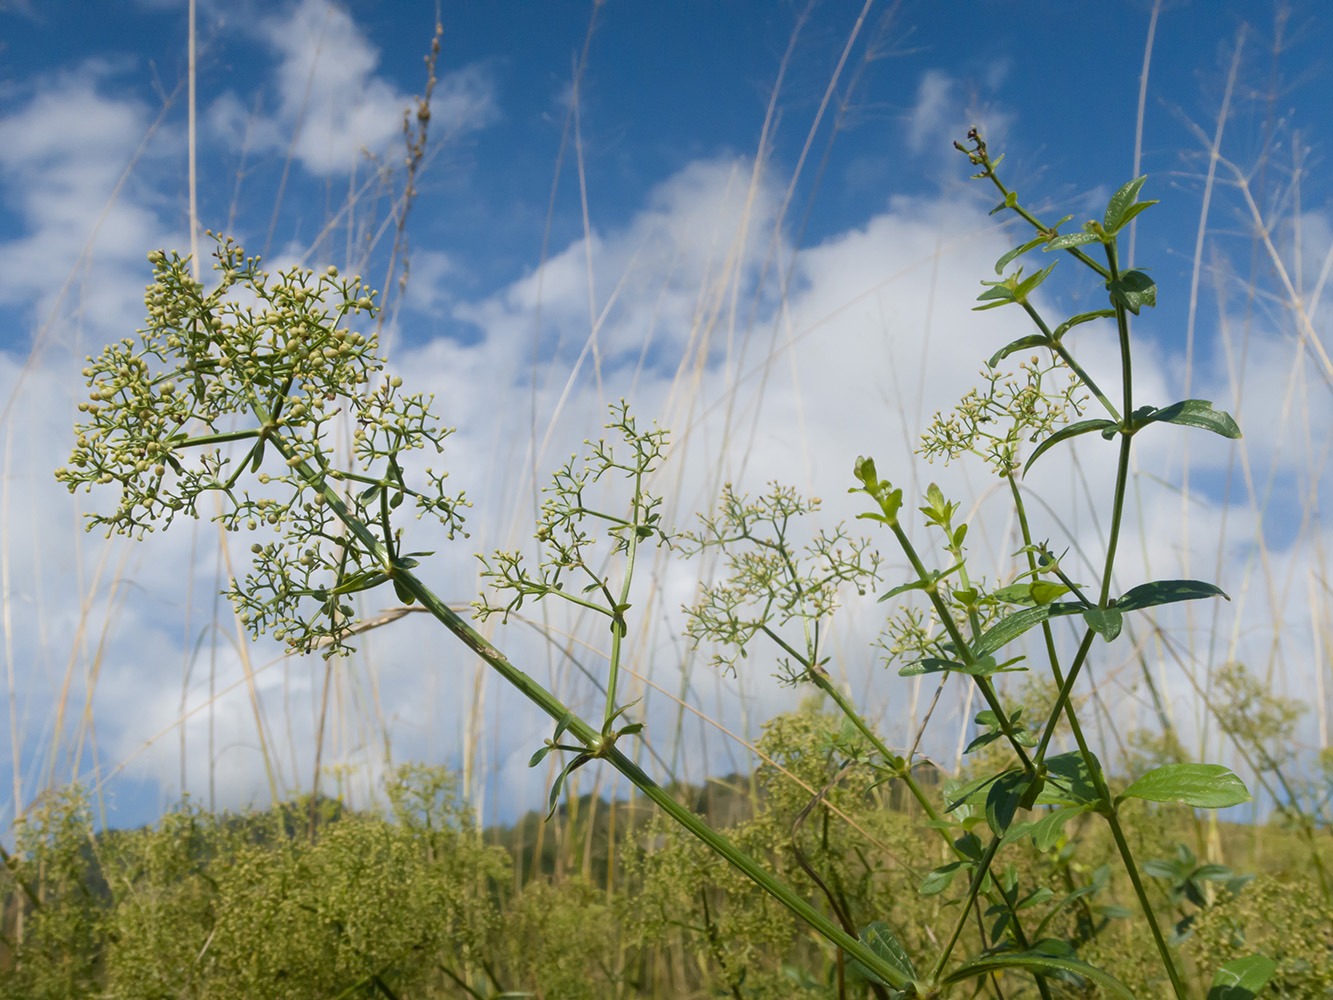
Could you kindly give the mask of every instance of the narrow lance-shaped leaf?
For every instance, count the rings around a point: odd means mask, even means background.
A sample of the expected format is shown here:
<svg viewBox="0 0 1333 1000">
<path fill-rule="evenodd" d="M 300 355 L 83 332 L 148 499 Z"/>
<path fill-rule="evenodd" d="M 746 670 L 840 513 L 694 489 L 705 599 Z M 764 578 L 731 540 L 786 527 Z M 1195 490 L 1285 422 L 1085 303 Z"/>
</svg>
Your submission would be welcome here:
<svg viewBox="0 0 1333 1000">
<path fill-rule="evenodd" d="M 1039 456 L 1057 443 L 1077 436 L 1095 431 L 1105 431 L 1118 427 L 1117 423 L 1111 419 L 1102 418 L 1080 421 L 1076 422 L 1060 429 L 1042 441 L 1034 451 L 1025 464 L 1023 474 L 1027 472 Z"/>
<path fill-rule="evenodd" d="M 1045 242 L 1043 237 L 1038 236 L 1007 252 L 998 259 L 995 265 L 995 274 L 1002 274 L 1004 267 L 1018 257 L 1026 253 Z"/>
<path fill-rule="evenodd" d="M 1052 333 L 1053 338 L 1058 341 L 1073 327 L 1101 318 L 1114 318 L 1116 312 L 1112 309 L 1102 309 L 1076 315 L 1058 325 Z"/>
<path fill-rule="evenodd" d="M 999 649 L 1031 628 L 1052 617 L 1078 613 L 1084 610 L 1084 605 L 1071 602 L 1064 602 L 1041 605 L 1015 612 L 1006 616 L 984 633 L 973 646 L 973 654 L 978 657 L 983 657 Z"/>
<path fill-rule="evenodd" d="M 1227 594 L 1215 585 L 1203 581 L 1191 580 L 1167 580 L 1152 582 L 1134 587 L 1115 602 L 1115 609 L 1122 612 L 1136 610 L 1171 603 L 1220 596 L 1230 601 Z"/>
</svg>

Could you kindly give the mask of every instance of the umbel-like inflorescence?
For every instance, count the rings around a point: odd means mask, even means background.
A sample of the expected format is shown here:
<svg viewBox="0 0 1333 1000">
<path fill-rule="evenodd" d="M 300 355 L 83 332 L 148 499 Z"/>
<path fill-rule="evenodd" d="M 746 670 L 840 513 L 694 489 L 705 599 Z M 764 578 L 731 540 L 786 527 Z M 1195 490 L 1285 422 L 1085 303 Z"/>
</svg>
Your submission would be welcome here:
<svg viewBox="0 0 1333 1000">
<path fill-rule="evenodd" d="M 297 267 L 271 277 L 233 241 L 219 239 L 214 266 L 222 279 L 211 292 L 191 277 L 189 258 L 153 251 L 154 282 L 146 288 L 147 328 L 110 345 L 83 369 L 90 390 L 69 464 L 55 473 L 70 489 L 119 482 L 122 499 L 113 514 L 90 514 L 90 526 L 139 537 L 183 512 L 198 518 L 200 497 L 210 493 L 220 501 L 215 518 L 229 531 L 271 529 L 279 538 L 253 544 L 254 568 L 243 585 L 233 584 L 229 595 L 254 635 L 270 630 L 294 650 L 345 650 L 353 593 L 384 582 L 416 562 L 400 552 L 401 530 L 391 524 L 390 515 L 410 496 L 419 516 L 429 512 L 452 534 L 461 528 L 464 497 L 444 493 L 444 474 L 426 470 L 427 483 L 421 492 L 406 485 L 402 455 L 431 444 L 439 452 L 448 433 L 429 411 L 433 396 L 400 393 L 401 378 L 379 376 L 384 366 L 375 335 L 358 332 L 349 323 L 375 313 L 375 293 L 330 267 L 321 274 Z M 352 427 L 350 456 L 337 461 L 333 431 L 341 425 Z M 256 497 L 236 483 L 247 470 L 270 492 Z"/>
</svg>

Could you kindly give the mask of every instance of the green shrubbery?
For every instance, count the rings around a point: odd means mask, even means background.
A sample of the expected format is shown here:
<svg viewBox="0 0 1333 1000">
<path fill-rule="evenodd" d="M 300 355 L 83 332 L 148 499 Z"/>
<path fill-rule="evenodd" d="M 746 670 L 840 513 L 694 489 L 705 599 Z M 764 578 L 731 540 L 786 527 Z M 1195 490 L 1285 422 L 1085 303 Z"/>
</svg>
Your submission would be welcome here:
<svg viewBox="0 0 1333 1000">
<path fill-rule="evenodd" d="M 247 816 L 211 816 L 186 803 L 149 828 L 93 835 L 90 814 L 77 788 L 66 789 L 31 812 L 0 890 L 4 911 L 0 996 L 98 998 L 494 997 L 526 994 L 560 1000 L 611 997 L 837 997 L 838 955 L 767 894 L 672 824 L 618 802 L 617 878 L 608 893 L 602 866 L 578 875 L 582 838 L 572 838 L 566 876 L 525 868 L 516 851 L 530 824 L 478 834 L 453 796 L 449 775 L 437 769 L 406 767 L 389 782 L 385 815 L 332 811 L 311 840 L 306 802 Z M 789 775 L 767 764 L 756 775 L 762 793 L 751 817 L 723 829 L 731 840 L 803 892 L 812 905 L 839 906 L 857 923 L 873 917 L 890 923 L 908 954 L 927 953 L 950 928 L 958 906 L 947 893 L 921 894 L 925 874 L 950 855 L 921 825 L 919 808 L 894 808 L 888 787 L 871 788 L 863 775 L 848 774 L 796 825 L 811 796 Z M 1202 906 L 1186 901 L 1169 878 L 1150 879 L 1150 896 L 1165 926 L 1194 915 L 1178 951 L 1194 982 L 1243 951 L 1261 950 L 1278 964 L 1266 997 L 1325 998 L 1333 988 L 1333 909 L 1308 877 L 1300 831 L 1227 825 L 1221 828 L 1220 850 L 1235 866 L 1261 868 L 1259 876 L 1232 893 L 1224 881 L 1197 881 L 1207 895 Z M 1113 875 L 1114 843 L 1089 819 L 1070 824 L 1057 853 L 1021 849 L 1010 858 L 1020 881 L 1063 897 L 1082 890 L 1045 928 L 1143 996 L 1157 996 L 1163 984 L 1148 932 L 1132 918 L 1133 891 L 1123 875 Z M 823 788 L 843 769 L 828 745 L 839 719 L 813 704 L 769 723 L 759 748 L 800 781 Z M 1184 842 L 1196 843 L 1203 831 L 1177 809 L 1142 804 L 1130 817 L 1136 854 L 1174 863 Z M 795 848 L 827 887 L 827 894 L 804 875 Z M 867 995 L 869 987 L 848 978 L 846 996 Z M 605 825 L 593 838 L 599 857 L 608 849 Z M 1016 979 L 1005 983 L 1004 997 L 1023 995 Z M 1062 982 L 1056 995 L 1082 995 L 1083 990 Z M 563 807 L 553 823 L 570 822 Z"/>
</svg>

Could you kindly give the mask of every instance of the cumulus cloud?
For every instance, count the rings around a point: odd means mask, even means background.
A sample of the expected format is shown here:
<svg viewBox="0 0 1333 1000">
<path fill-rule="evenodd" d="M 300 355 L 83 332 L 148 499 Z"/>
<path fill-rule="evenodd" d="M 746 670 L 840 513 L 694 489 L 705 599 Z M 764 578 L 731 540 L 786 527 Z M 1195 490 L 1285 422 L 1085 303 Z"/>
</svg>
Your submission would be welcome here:
<svg viewBox="0 0 1333 1000">
<path fill-rule="evenodd" d="M 305 170 L 320 179 L 348 173 L 366 153 L 379 156 L 402 132 L 403 114 L 413 108 L 413 99 L 379 74 L 380 55 L 345 9 L 327 0 L 304 0 L 258 22 L 258 37 L 278 57 L 274 73 L 274 107 L 258 111 L 232 90 L 217 98 L 206 112 L 214 133 L 237 148 L 290 153 Z M 432 128 L 439 134 L 456 135 L 485 126 L 497 113 L 493 81 L 484 67 L 475 65 L 441 73 L 432 100 Z"/>
</svg>

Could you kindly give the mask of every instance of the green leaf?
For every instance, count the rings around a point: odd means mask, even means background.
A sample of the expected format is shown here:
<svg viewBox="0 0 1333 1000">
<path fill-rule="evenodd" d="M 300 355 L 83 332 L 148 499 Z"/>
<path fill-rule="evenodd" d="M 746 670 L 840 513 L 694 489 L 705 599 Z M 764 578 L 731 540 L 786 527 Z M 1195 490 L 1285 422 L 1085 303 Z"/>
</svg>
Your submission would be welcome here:
<svg viewBox="0 0 1333 1000">
<path fill-rule="evenodd" d="M 1010 825 L 1024 795 L 1032 781 L 1032 775 L 1023 770 L 1010 770 L 999 776 L 988 793 L 986 804 L 986 819 L 993 833 L 997 836 L 1003 836 Z"/>
<path fill-rule="evenodd" d="M 1047 243 L 1044 249 L 1048 251 L 1059 250 L 1102 241 L 1102 237 L 1097 234 L 1088 232 L 1063 234 L 1055 237 Z"/>
<path fill-rule="evenodd" d="M 974 655 L 980 657 L 988 655 L 999 649 L 1031 628 L 1050 618 L 1081 612 L 1085 608 L 1082 604 L 1071 602 L 1045 604 L 1014 612 L 1001 619 L 981 636 L 976 642 L 973 648 Z"/>
<path fill-rule="evenodd" d="M 1048 778 L 1045 788 L 1036 801 L 1040 804 L 1068 804 L 1091 805 L 1099 802 L 1098 785 L 1081 752 L 1072 751 L 1048 758 L 1045 762 Z M 1101 774 L 1100 762 L 1090 753 L 1097 775 Z"/>
<path fill-rule="evenodd" d="M 1123 622 L 1122 610 L 1118 608 L 1091 608 L 1083 610 L 1083 617 L 1088 626 L 1102 636 L 1106 642 L 1111 642 L 1121 633 Z"/>
<path fill-rule="evenodd" d="M 1050 265 L 1020 283 L 1014 292 L 1015 301 L 1020 302 L 1025 301 L 1029 293 L 1036 289 L 1039 285 L 1043 283 L 1053 270 L 1059 261 L 1055 261 Z"/>
<path fill-rule="evenodd" d="M 1044 334 L 1035 334 L 1022 337 L 1010 343 L 991 356 L 987 363 L 989 367 L 994 368 L 1000 361 L 1017 352 L 1037 347 L 1049 347 L 1051 342 Z"/>
<path fill-rule="evenodd" d="M 1126 1000 L 1136 1000 L 1133 993 L 1108 972 L 1074 959 L 1055 957 L 1033 950 L 1024 952 L 1007 953 L 981 959 L 965 964 L 951 973 L 941 981 L 941 985 L 951 985 L 1006 969 L 1022 969 L 1036 974 L 1047 973 L 1068 972 L 1092 981 L 1111 993 Z"/>
<path fill-rule="evenodd" d="M 574 711 L 570 710 L 564 714 L 558 722 L 552 738 L 553 742 L 558 742 L 565 731 L 575 722 L 577 717 Z"/>
<path fill-rule="evenodd" d="M 1214 410 L 1211 401 L 1199 399 L 1188 399 L 1151 412 L 1136 423 L 1141 427 L 1153 422 L 1163 422 L 1206 429 L 1230 439 L 1238 439 L 1242 437 L 1241 429 L 1227 412 Z"/>
<path fill-rule="evenodd" d="M 1140 190 L 1147 179 L 1145 175 L 1134 179 L 1123 185 L 1109 200 L 1104 216 L 1103 227 L 1106 231 L 1112 233 L 1121 227 L 1126 220 L 1124 215 L 1135 203 Z"/>
<path fill-rule="evenodd" d="M 1004 734 L 999 731 L 993 731 L 979 735 L 968 744 L 964 751 L 965 755 L 990 744 L 996 740 L 1002 738 Z"/>
<path fill-rule="evenodd" d="M 1023 469 L 1024 475 L 1039 456 L 1058 442 L 1077 436 L 1095 431 L 1105 431 L 1119 426 L 1115 421 L 1105 418 L 1079 421 L 1062 428 L 1051 435 L 1041 442 L 1029 458 Z"/>
<path fill-rule="evenodd" d="M 998 259 L 995 265 L 996 274 L 1002 274 L 1004 267 L 1018 257 L 1026 253 L 1045 242 L 1043 237 L 1039 236 L 1007 252 Z"/>
<path fill-rule="evenodd" d="M 1220 596 L 1227 600 L 1231 600 L 1221 589 L 1212 584 L 1195 580 L 1167 580 L 1153 582 L 1134 587 L 1115 602 L 1115 608 L 1121 612 L 1146 608 L 1176 602 Z"/>
<path fill-rule="evenodd" d="M 1117 232 L 1122 229 L 1139 214 L 1145 210 L 1159 203 L 1157 199 L 1143 202 L 1139 202 L 1129 207 L 1121 217 L 1120 223 L 1113 232 Z"/>
<path fill-rule="evenodd" d="M 992 775 L 972 780 L 963 784 L 956 784 L 952 781 L 946 782 L 943 789 L 945 797 L 945 812 L 954 812 L 964 805 L 969 807 L 980 798 L 980 793 L 996 781 L 999 775 Z M 978 841 L 976 845 L 976 853 L 972 854 L 965 850 L 962 844 L 956 841 L 954 844 L 975 860 L 979 860 L 981 849 Z M 970 833 L 968 843 L 976 839 Z M 964 814 L 962 818 L 966 818 L 971 812 Z"/>
<path fill-rule="evenodd" d="M 891 599 L 905 592 L 913 590 L 923 590 L 928 586 L 930 581 L 916 580 L 893 588 L 878 598 L 877 603 L 882 603 Z"/>
<path fill-rule="evenodd" d="M 951 885 L 959 871 L 965 867 L 970 867 L 969 863 L 961 860 L 948 863 L 933 870 L 925 876 L 918 890 L 920 895 L 926 896 L 939 894 Z"/>
<path fill-rule="evenodd" d="M 1057 598 L 1069 592 L 1070 588 L 1062 584 L 1040 580 L 1029 584 L 1021 583 L 1010 585 L 992 592 L 992 596 L 1006 602 L 1028 606 L 1049 604 Z"/>
<path fill-rule="evenodd" d="M 889 925 L 881 921 L 874 921 L 861 930 L 859 937 L 865 943 L 884 961 L 902 973 L 907 980 L 914 980 L 918 976 L 910 957 L 897 940 Z"/>
<path fill-rule="evenodd" d="M 1058 843 L 1066 824 L 1072 819 L 1088 810 L 1088 805 L 1066 805 L 1045 815 L 1033 824 L 1030 831 L 1034 844 L 1038 850 L 1044 852 L 1049 850 Z"/>
<path fill-rule="evenodd" d="M 1148 275 L 1141 271 L 1133 270 L 1122 273 L 1119 278 L 1107 282 L 1107 286 L 1112 302 L 1126 309 L 1137 316 L 1143 306 L 1153 307 L 1156 303 L 1156 285 Z"/>
<path fill-rule="evenodd" d="M 1254 1000 L 1276 971 L 1277 963 L 1263 954 L 1254 954 L 1225 963 L 1217 973 L 1207 996 L 1207 1000 Z"/>
<path fill-rule="evenodd" d="M 1057 342 L 1073 327 L 1099 318 L 1112 318 L 1116 315 L 1114 309 L 1104 309 L 1084 313 L 1076 315 L 1065 321 L 1055 328 L 1052 335 Z"/>
<path fill-rule="evenodd" d="M 1240 778 L 1223 765 L 1195 763 L 1182 763 L 1162 766 L 1150 771 L 1131 784 L 1118 798 L 1136 798 L 1158 802 L 1180 802 L 1198 808 L 1223 808 L 1251 801 L 1251 796 Z"/>
<path fill-rule="evenodd" d="M 404 582 L 399 577 L 395 576 L 392 579 L 396 595 L 401 603 L 409 606 L 415 603 L 415 595 L 409 590 Z"/>
<path fill-rule="evenodd" d="M 535 767 L 555 748 L 551 745 L 540 747 L 531 757 L 528 764 L 529 768 Z"/>
</svg>

